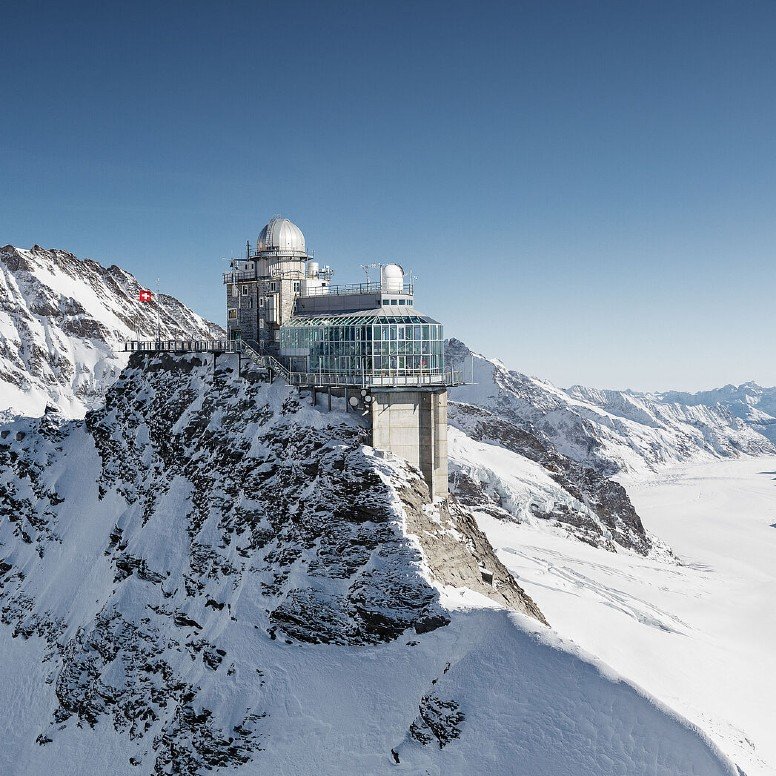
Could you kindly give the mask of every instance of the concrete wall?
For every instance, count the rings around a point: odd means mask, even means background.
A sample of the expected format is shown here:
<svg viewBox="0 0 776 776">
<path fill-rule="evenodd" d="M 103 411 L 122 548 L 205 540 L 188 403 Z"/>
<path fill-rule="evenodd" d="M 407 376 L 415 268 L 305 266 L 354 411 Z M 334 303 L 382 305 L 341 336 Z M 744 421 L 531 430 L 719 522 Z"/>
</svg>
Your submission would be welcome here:
<svg viewBox="0 0 776 776">
<path fill-rule="evenodd" d="M 444 387 L 425 390 L 372 389 L 372 445 L 377 449 L 389 451 L 403 458 L 420 469 L 429 486 L 433 498 L 444 498 L 448 494 L 447 422 L 447 391 Z"/>
<path fill-rule="evenodd" d="M 323 294 L 314 296 L 300 297 L 296 300 L 296 312 L 301 315 L 351 312 L 356 311 L 373 309 L 378 312 L 381 308 L 381 298 L 379 293 L 351 294 Z"/>
</svg>

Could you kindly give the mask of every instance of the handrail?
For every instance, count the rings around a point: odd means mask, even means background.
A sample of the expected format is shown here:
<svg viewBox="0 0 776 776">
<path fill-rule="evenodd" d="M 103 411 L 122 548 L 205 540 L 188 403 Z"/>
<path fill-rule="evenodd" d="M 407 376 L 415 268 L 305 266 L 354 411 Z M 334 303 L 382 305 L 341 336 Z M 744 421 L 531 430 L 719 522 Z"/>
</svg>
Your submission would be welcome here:
<svg viewBox="0 0 776 776">
<path fill-rule="evenodd" d="M 279 361 L 271 355 L 267 355 L 265 356 L 267 364 L 270 368 L 279 373 L 290 383 L 292 382 L 292 373 Z"/>
<path fill-rule="evenodd" d="M 236 341 L 232 340 L 164 340 L 124 341 L 124 352 L 238 352 L 239 347 Z"/>
<path fill-rule="evenodd" d="M 406 295 L 410 296 L 414 294 L 414 286 L 410 283 L 405 283 L 400 291 L 389 291 L 383 288 L 382 282 L 377 281 L 343 285 L 330 285 L 306 289 L 300 296 L 307 297 L 353 295 L 371 293 L 382 293 Z M 267 282 L 281 278 L 281 273 L 267 278 L 259 276 L 257 270 L 237 270 L 223 273 L 223 284 L 230 284 L 251 280 Z M 304 275 L 300 273 L 284 273 L 283 277 L 289 276 L 285 279 L 304 280 Z"/>
<path fill-rule="evenodd" d="M 438 372 L 390 373 L 352 373 L 296 372 L 292 371 L 273 355 L 261 352 L 257 342 L 245 340 L 150 340 L 148 341 L 128 341 L 124 343 L 124 352 L 173 352 L 182 353 L 195 352 L 239 353 L 250 359 L 262 369 L 269 369 L 282 376 L 287 383 L 298 386 L 354 386 L 366 388 L 394 387 L 453 386 L 465 384 L 461 371 Z"/>
</svg>

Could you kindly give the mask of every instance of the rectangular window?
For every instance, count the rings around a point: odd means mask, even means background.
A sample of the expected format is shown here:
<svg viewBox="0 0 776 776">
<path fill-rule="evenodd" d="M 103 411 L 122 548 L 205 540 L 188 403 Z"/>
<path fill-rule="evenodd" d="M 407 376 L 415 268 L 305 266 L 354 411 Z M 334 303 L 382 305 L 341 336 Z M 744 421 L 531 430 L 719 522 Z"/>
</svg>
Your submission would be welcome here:
<svg viewBox="0 0 776 776">
<path fill-rule="evenodd" d="M 396 299 L 391 299 L 390 301 L 391 305 L 396 305 L 398 304 L 398 300 Z"/>
<path fill-rule="evenodd" d="M 231 320 L 236 320 L 238 316 L 238 310 L 233 308 L 228 310 L 228 318 Z"/>
<path fill-rule="evenodd" d="M 383 298 L 382 303 L 385 306 L 389 306 L 390 304 L 390 300 L 386 299 L 384 299 Z"/>
<path fill-rule="evenodd" d="M 295 281 L 293 285 L 293 289 L 295 293 L 299 293 L 300 291 L 300 281 Z"/>
<path fill-rule="evenodd" d="M 259 306 L 260 308 L 264 308 L 265 304 L 265 298 L 263 297 L 262 296 L 259 300 Z"/>
<path fill-rule="evenodd" d="M 242 294 L 243 296 L 247 296 L 248 292 L 248 287 L 249 286 L 246 285 L 242 286 Z"/>
<path fill-rule="evenodd" d="M 272 281 L 269 285 L 270 289 L 270 292 L 273 293 L 277 292 L 277 283 L 276 281 Z"/>
<path fill-rule="evenodd" d="M 398 302 L 399 305 L 404 305 L 406 304 L 406 300 L 402 298 L 403 299 L 399 299 Z"/>
</svg>

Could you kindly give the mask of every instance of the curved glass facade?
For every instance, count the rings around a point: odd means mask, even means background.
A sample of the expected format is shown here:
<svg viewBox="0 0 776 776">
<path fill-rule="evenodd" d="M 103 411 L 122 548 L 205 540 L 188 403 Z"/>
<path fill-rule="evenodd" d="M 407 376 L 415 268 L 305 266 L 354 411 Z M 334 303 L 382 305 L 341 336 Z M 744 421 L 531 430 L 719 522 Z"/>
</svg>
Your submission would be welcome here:
<svg viewBox="0 0 776 776">
<path fill-rule="evenodd" d="M 444 372 L 444 357 L 443 326 L 433 319 L 413 313 L 399 315 L 383 314 L 377 311 L 362 313 L 327 316 L 295 317 L 286 322 L 280 329 L 280 354 L 289 360 L 293 371 L 374 377 L 406 376 L 440 374 Z"/>
</svg>

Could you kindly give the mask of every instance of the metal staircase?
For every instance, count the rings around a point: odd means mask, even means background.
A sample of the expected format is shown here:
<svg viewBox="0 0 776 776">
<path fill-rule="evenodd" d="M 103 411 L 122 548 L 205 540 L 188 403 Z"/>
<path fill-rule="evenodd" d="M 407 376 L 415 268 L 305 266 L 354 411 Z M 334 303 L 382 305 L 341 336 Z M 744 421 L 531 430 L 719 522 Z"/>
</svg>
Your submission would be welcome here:
<svg viewBox="0 0 776 776">
<path fill-rule="evenodd" d="M 274 373 L 282 376 L 288 383 L 292 383 L 292 378 L 291 373 L 281 362 L 271 355 L 261 353 L 259 343 L 254 340 L 247 340 L 243 339 L 241 342 L 241 353 L 255 363 L 261 368 L 269 370 Z"/>
</svg>

